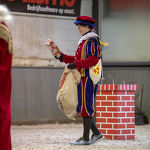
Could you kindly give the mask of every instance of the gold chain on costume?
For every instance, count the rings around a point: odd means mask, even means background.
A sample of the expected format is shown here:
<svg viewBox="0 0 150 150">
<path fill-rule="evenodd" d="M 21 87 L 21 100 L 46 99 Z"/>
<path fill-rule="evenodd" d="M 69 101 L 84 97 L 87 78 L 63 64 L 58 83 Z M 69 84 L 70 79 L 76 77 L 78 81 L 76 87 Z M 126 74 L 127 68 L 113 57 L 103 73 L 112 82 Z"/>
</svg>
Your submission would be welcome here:
<svg viewBox="0 0 150 150">
<path fill-rule="evenodd" d="M 9 53 L 13 54 L 13 47 L 12 38 L 9 30 L 5 25 L 1 24 L 0 25 L 0 38 L 1 38 L 6 41 L 7 41 L 8 45 Z"/>
</svg>

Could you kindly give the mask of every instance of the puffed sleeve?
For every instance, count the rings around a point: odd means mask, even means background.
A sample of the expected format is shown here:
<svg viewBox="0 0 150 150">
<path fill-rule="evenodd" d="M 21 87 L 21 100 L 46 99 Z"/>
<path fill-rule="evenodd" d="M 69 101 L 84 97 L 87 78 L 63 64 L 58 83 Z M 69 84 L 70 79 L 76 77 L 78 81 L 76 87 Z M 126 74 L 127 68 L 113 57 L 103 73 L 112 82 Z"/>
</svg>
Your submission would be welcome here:
<svg viewBox="0 0 150 150">
<path fill-rule="evenodd" d="M 98 42 L 98 41 L 92 39 L 90 40 L 89 41 L 86 46 L 86 55 L 87 57 L 92 56 L 100 57 L 101 55 L 101 48 L 99 43 Z"/>
</svg>

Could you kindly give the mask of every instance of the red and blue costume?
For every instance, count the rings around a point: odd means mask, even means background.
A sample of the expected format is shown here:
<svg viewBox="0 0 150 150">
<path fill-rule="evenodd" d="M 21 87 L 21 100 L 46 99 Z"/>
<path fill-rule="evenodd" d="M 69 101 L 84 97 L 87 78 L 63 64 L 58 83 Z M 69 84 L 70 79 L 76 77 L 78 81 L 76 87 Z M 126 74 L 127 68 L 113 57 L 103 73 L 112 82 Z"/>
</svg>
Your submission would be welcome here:
<svg viewBox="0 0 150 150">
<path fill-rule="evenodd" d="M 76 111 L 77 111 L 78 115 L 78 116 L 82 116 L 83 120 L 83 137 L 78 139 L 77 141 L 72 143 L 74 145 L 87 145 L 95 143 L 95 142 L 103 137 L 102 133 L 99 131 L 94 122 L 93 117 L 95 111 L 94 108 L 94 99 L 96 95 L 97 85 L 98 84 L 95 85 L 92 80 L 93 80 L 93 76 L 91 80 L 89 72 L 90 68 L 96 65 L 101 57 L 101 52 L 102 44 L 99 40 L 99 38 L 97 34 L 91 31 L 95 26 L 94 24 L 95 20 L 88 16 L 79 16 L 74 23 L 75 24 L 77 25 L 80 32 L 82 36 L 78 43 L 78 47 L 75 56 L 71 56 L 63 54 L 58 58 L 56 58 L 63 62 L 68 63 L 70 63 L 66 66 L 70 69 L 75 69 L 76 67 L 79 71 L 81 75 L 81 80 L 77 88 L 78 90 L 78 103 Z M 90 130 L 92 130 L 93 134 L 91 138 L 91 140 L 89 140 Z"/>
<path fill-rule="evenodd" d="M 74 62 L 77 68 L 81 74 L 81 81 L 79 85 L 78 86 L 78 101 L 77 112 L 82 114 L 80 115 L 83 117 L 93 116 L 95 111 L 94 108 L 94 98 L 96 93 L 97 85 L 94 85 L 89 75 L 89 68 L 96 65 L 101 55 L 101 49 L 100 44 L 96 41 L 98 41 L 95 33 L 91 32 L 90 32 L 86 34 L 88 35 L 83 35 L 88 38 L 83 39 L 81 43 L 80 42 L 75 55 L 76 56 L 71 56 L 63 54 L 63 57 L 62 62 L 68 63 L 72 63 Z M 91 36 L 94 35 L 96 36 Z"/>
</svg>

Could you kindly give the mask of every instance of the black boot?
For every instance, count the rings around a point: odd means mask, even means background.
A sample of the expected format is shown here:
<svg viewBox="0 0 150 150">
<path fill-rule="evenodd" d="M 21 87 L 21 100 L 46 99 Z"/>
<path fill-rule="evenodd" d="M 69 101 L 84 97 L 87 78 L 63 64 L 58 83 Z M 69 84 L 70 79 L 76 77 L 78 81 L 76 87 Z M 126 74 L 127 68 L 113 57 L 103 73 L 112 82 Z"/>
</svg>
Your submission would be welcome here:
<svg viewBox="0 0 150 150">
<path fill-rule="evenodd" d="M 83 117 L 83 137 L 78 139 L 76 142 L 70 143 L 73 145 L 90 145 L 89 134 L 90 134 L 91 124 L 91 117 Z"/>
<path fill-rule="evenodd" d="M 90 143 L 93 144 L 99 140 L 99 139 L 103 138 L 103 137 L 102 133 L 98 130 L 96 125 L 92 117 L 91 122 L 91 129 L 93 133 L 92 137 L 91 138 Z"/>
</svg>

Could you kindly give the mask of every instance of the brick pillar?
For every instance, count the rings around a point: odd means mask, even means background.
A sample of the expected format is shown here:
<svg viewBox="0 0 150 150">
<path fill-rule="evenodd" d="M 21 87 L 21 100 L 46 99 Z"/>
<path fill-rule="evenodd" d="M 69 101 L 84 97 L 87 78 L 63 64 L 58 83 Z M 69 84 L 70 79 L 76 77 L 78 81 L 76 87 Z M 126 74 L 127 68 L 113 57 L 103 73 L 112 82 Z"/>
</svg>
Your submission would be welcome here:
<svg viewBox="0 0 150 150">
<path fill-rule="evenodd" d="M 135 139 L 135 95 L 134 93 L 137 89 L 137 85 L 125 85 L 113 84 L 115 85 L 110 84 L 106 84 L 104 85 L 98 85 L 98 89 L 96 97 L 96 123 L 98 128 L 103 134 L 106 139 L 117 140 L 126 140 Z"/>
</svg>

